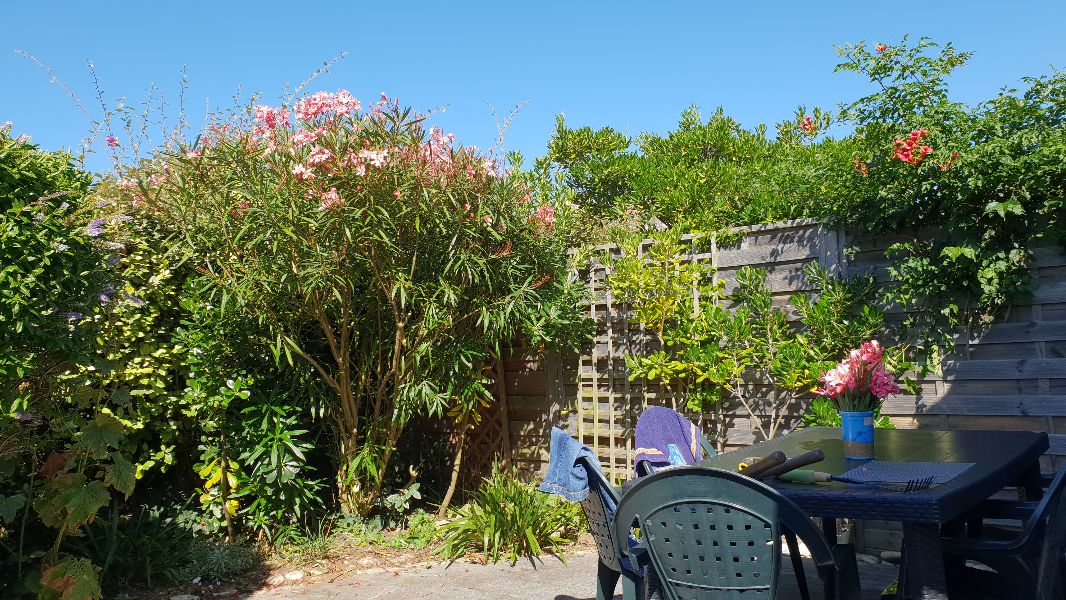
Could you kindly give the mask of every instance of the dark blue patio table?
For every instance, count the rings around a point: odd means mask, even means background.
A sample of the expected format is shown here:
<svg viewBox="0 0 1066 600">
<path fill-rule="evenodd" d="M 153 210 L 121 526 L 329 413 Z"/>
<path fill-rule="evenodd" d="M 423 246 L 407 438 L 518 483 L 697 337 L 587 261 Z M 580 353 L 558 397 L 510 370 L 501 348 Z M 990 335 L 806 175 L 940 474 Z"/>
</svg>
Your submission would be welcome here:
<svg viewBox="0 0 1066 600">
<path fill-rule="evenodd" d="M 972 467 L 948 482 L 910 493 L 870 486 L 838 483 L 796 484 L 773 480 L 767 481 L 812 516 L 823 517 L 829 541 L 835 540 L 835 518 L 888 520 L 902 522 L 904 563 L 901 567 L 900 596 L 904 598 L 938 599 L 947 597 L 940 539 L 940 526 L 954 521 L 1005 486 L 1020 485 L 1033 499 L 1040 495 L 1039 458 L 1050 447 L 1046 433 L 1018 431 L 900 429 L 896 430 L 876 430 L 874 459 L 883 461 L 973 463 Z M 746 457 L 764 456 L 779 449 L 790 457 L 820 447 L 827 456 L 823 462 L 807 467 L 838 475 L 865 462 L 844 459 L 839 428 L 811 427 L 743 449 L 705 459 L 700 465 L 734 471 Z"/>
</svg>

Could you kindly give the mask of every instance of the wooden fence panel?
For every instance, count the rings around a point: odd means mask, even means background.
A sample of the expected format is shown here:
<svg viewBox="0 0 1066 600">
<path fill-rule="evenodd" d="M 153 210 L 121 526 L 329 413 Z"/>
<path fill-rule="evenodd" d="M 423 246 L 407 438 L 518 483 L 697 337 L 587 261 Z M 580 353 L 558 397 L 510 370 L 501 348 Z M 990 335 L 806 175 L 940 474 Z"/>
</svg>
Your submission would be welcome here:
<svg viewBox="0 0 1066 600">
<path fill-rule="evenodd" d="M 1036 285 L 1031 298 L 1010 308 L 997 322 L 976 334 L 958 333 L 955 352 L 943 361 L 943 375 L 921 379 L 919 394 L 894 396 L 886 401 L 883 412 L 899 427 L 1023 429 L 1049 432 L 1052 447 L 1044 467 L 1049 467 L 1066 457 L 1066 257 L 1060 248 L 1048 246 L 1036 249 L 1033 273 Z M 536 358 L 528 349 L 516 348 L 504 363 L 513 462 L 528 473 L 540 473 L 546 465 L 549 427 L 560 426 L 598 452 L 608 477 L 618 481 L 630 477 L 636 416 L 649 405 L 668 406 L 686 413 L 683 399 L 672 387 L 638 379 L 630 381 L 624 355 L 654 351 L 654 342 L 632 318 L 631 308 L 613 298 L 605 284 L 611 265 L 593 261 L 584 276 L 594 297 L 586 308 L 599 330 L 579 355 Z M 741 228 L 741 242 L 721 248 L 713 237 L 708 250 L 690 251 L 690 260 L 707 263 L 716 269 L 713 276 L 732 289 L 737 269 L 750 265 L 766 269 L 776 305 L 787 308 L 792 293 L 815 291 L 802 273 L 805 264 L 816 260 L 836 275 L 870 274 L 883 286 L 893 285 L 884 249 L 906 237 L 854 238 L 810 220 Z M 724 428 L 727 447 L 746 446 L 761 440 L 757 427 L 742 408 L 732 405 L 720 414 L 688 415 L 709 433 Z M 789 408 L 784 432 L 800 424 L 803 405 Z M 899 306 L 887 306 L 888 324 L 898 324 L 905 314 Z M 773 392 L 766 386 L 752 388 L 765 398 Z M 598 250 L 618 254 L 617 247 L 605 245 Z"/>
</svg>

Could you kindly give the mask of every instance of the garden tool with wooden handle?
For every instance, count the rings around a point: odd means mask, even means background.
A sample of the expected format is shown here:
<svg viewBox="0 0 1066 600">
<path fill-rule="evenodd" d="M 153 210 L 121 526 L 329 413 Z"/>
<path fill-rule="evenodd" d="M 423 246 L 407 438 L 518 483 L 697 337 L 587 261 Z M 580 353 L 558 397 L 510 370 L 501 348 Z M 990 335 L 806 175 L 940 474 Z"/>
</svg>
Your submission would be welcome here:
<svg viewBox="0 0 1066 600">
<path fill-rule="evenodd" d="M 760 477 L 762 473 L 771 468 L 778 466 L 786 461 L 786 457 L 783 452 L 776 451 L 761 459 L 750 464 L 742 462 L 740 466 L 740 473 L 750 477 Z"/>
<path fill-rule="evenodd" d="M 782 463 L 774 467 L 764 470 L 758 474 L 759 479 L 777 476 L 799 468 L 805 466 L 820 462 L 826 457 L 822 449 L 818 448 L 789 459 Z"/>
</svg>

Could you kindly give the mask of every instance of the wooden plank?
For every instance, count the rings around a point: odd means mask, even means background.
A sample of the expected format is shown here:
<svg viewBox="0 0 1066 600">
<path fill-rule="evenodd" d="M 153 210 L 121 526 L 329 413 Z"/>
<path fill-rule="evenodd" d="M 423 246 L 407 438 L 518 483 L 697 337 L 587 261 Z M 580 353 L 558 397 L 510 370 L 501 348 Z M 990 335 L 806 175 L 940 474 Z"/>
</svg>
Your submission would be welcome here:
<svg viewBox="0 0 1066 600">
<path fill-rule="evenodd" d="M 1030 358 L 1017 360 L 976 360 L 968 361 L 950 360 L 943 363 L 944 381 L 965 380 L 1035 379 L 1046 378 L 1066 378 L 1066 359 L 1034 359 Z"/>
<path fill-rule="evenodd" d="M 1066 340 L 1066 321 L 1027 321 L 1012 323 L 999 323 L 991 325 L 987 330 L 980 332 L 971 339 L 971 343 L 976 344 L 1008 343 L 1023 342 L 1054 341 Z M 955 343 L 963 343 L 967 336 L 963 331 L 955 335 Z"/>
<path fill-rule="evenodd" d="M 1066 416 L 1066 395 L 1058 395 L 959 395 L 935 397 L 893 397 L 886 400 L 882 411 L 888 415 L 915 414 L 968 415 L 1011 416 Z"/>
<path fill-rule="evenodd" d="M 1066 434 L 1049 434 L 1049 443 L 1050 447 L 1047 454 L 1055 456 L 1066 456 Z"/>
</svg>

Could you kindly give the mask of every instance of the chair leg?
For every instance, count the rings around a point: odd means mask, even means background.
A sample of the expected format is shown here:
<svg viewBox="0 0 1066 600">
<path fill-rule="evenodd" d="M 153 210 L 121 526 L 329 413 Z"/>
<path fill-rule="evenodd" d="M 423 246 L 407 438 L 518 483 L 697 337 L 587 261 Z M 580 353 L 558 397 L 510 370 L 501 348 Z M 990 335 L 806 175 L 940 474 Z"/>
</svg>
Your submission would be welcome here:
<svg viewBox="0 0 1066 600">
<path fill-rule="evenodd" d="M 631 573 L 627 570 L 623 569 L 621 574 L 622 582 L 622 592 L 623 600 L 642 600 L 643 590 L 643 583 L 637 575 Z"/>
<path fill-rule="evenodd" d="M 801 556 L 799 550 L 796 535 L 790 531 L 786 531 L 784 535 L 789 552 L 790 557 L 794 570 L 802 600 L 810 600 L 810 594 Z"/>
<path fill-rule="evenodd" d="M 612 600 L 614 597 L 614 593 L 620 574 L 619 572 L 611 569 L 601 561 L 598 562 L 597 581 L 597 600 Z"/>
</svg>

